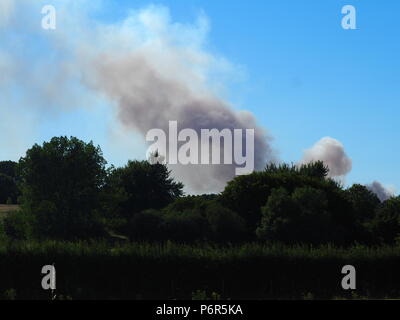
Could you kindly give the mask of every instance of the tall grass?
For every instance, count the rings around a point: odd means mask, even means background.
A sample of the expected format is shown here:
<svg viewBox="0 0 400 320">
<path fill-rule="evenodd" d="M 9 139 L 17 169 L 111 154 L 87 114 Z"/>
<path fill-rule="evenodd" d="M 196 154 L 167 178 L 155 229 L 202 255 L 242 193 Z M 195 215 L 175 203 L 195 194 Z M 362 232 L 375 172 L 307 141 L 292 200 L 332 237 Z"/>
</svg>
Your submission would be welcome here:
<svg viewBox="0 0 400 320">
<path fill-rule="evenodd" d="M 57 291 L 74 299 L 190 299 L 192 293 L 201 290 L 219 293 L 223 298 L 240 299 L 293 299 L 300 298 L 311 291 L 316 298 L 327 298 L 352 295 L 341 288 L 341 270 L 344 265 L 350 264 L 355 266 L 357 271 L 357 294 L 374 298 L 395 297 L 400 296 L 400 247 L 375 247 L 355 246 L 348 248 L 340 248 L 330 245 L 312 247 L 304 245 L 290 246 L 279 244 L 268 244 L 250 243 L 237 246 L 195 245 L 186 245 L 169 242 L 163 243 L 128 243 L 124 245 L 111 245 L 106 242 L 62 242 L 56 241 L 34 242 L 21 241 L 0 243 L 0 294 L 14 288 L 18 299 L 44 299 L 49 296 L 40 286 L 42 276 L 40 272 L 43 265 L 55 263 L 57 272 Z"/>
</svg>

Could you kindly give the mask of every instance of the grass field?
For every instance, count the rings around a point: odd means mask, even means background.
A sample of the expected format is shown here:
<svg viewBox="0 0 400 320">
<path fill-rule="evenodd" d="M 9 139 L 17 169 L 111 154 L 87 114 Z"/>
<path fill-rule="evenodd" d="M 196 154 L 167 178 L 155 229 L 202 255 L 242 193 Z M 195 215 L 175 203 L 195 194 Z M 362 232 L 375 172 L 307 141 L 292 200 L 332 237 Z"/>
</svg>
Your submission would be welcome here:
<svg viewBox="0 0 400 320">
<path fill-rule="evenodd" d="M 359 245 L 347 248 L 340 248 L 329 245 L 314 247 L 305 245 L 289 246 L 278 244 L 250 243 L 236 246 L 194 245 L 187 245 L 170 242 L 156 243 L 132 242 L 120 245 L 114 245 L 105 241 L 71 242 L 47 240 L 49 241 L 16 241 L 0 243 L 0 300 L 6 297 L 12 289 L 18 299 L 48 299 L 49 293 L 41 289 L 40 284 L 41 279 L 40 270 L 45 265 L 54 263 L 58 274 L 63 276 L 57 278 L 57 294 L 70 297 L 75 300 L 88 299 L 130 299 L 176 299 L 180 300 L 212 298 L 213 295 L 223 299 L 243 300 L 278 299 L 357 299 L 397 299 L 400 295 L 399 285 L 400 281 L 400 247 L 396 246 L 368 247 Z M 341 285 L 344 276 L 341 272 L 344 265 L 353 265 L 356 270 L 357 290 L 345 291 Z"/>
<path fill-rule="evenodd" d="M 5 216 L 5 214 L 9 212 L 18 210 L 19 208 L 19 206 L 17 205 L 4 205 L 0 204 L 0 218 Z"/>
</svg>

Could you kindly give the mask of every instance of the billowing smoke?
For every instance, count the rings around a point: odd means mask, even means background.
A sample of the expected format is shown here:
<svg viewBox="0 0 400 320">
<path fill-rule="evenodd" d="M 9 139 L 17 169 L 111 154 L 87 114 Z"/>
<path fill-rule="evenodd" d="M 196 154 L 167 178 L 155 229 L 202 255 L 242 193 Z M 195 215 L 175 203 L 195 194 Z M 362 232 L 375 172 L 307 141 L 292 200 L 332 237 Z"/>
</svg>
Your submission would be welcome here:
<svg viewBox="0 0 400 320">
<path fill-rule="evenodd" d="M 324 162 L 329 168 L 329 177 L 343 177 L 351 171 L 352 167 L 352 160 L 347 156 L 342 143 L 335 139 L 329 137 L 325 137 L 315 143 L 312 148 L 305 150 L 301 163 L 307 163 L 320 160 Z M 382 202 L 394 196 L 394 190 L 384 186 L 378 181 L 374 181 L 374 182 L 365 186 L 371 191 L 375 193 Z"/>
<path fill-rule="evenodd" d="M 316 143 L 311 148 L 304 151 L 303 157 L 301 161 L 303 163 L 308 163 L 314 161 L 322 161 L 328 166 L 329 170 L 329 177 L 343 177 L 352 170 L 352 161 L 347 155 L 341 142 L 337 140 L 330 137 L 324 137 Z"/>
<path fill-rule="evenodd" d="M 269 161 L 274 159 L 269 143 L 270 139 L 265 131 L 258 126 L 253 115 L 248 112 L 234 110 L 225 98 L 224 85 L 228 81 L 242 77 L 241 69 L 207 49 L 208 19 L 201 13 L 194 24 L 183 24 L 172 22 L 167 8 L 160 6 L 150 6 L 140 10 L 127 12 L 127 17 L 114 23 L 99 23 L 96 19 L 92 19 L 94 10 L 106 10 L 106 3 L 102 1 L 68 0 L 59 0 L 55 6 L 57 10 L 57 30 L 47 31 L 41 29 L 41 7 L 48 4 L 46 0 L 29 1 L 0 0 L 0 30 L 8 34 L 0 43 L 0 91 L 9 93 L 16 92 L 15 103 L 28 110 L 34 121 L 36 116 L 43 118 L 49 115 L 92 104 L 97 98 L 109 105 L 115 106 L 119 122 L 115 126 L 120 131 L 131 130 L 132 140 L 137 140 L 138 133 L 144 138 L 149 130 L 158 128 L 168 132 L 169 121 L 177 121 L 179 130 L 189 128 L 195 130 L 199 135 L 201 129 L 254 129 L 254 169 L 260 169 Z M 184 183 L 190 192 L 219 192 L 228 180 L 234 177 L 236 165 L 223 165 L 177 165 L 172 168 L 175 176 Z M 11 115 L 16 109 L 9 97 L 6 105 Z M 18 31 L 21 41 L 15 42 L 10 34 Z M 25 59 L 25 52 L 31 52 L 32 59 Z M 128 150 L 123 154 L 139 154 L 133 150 Z M 0 139 L 0 147 L 6 143 Z M 41 46 L 38 54 L 34 49 Z M 27 112 L 17 112 L 17 116 Z M 126 149 L 131 147 L 124 143 Z"/>
<path fill-rule="evenodd" d="M 394 196 L 394 192 L 388 188 L 384 186 L 379 182 L 377 181 L 373 181 L 372 184 L 367 185 L 366 187 L 371 191 L 377 195 L 377 196 L 382 202 L 387 200 L 393 196 Z"/>
<path fill-rule="evenodd" d="M 152 129 L 163 129 L 168 134 L 169 121 L 178 121 L 178 130 L 187 128 L 194 129 L 200 137 L 200 129 L 255 129 L 254 149 L 255 155 L 255 169 L 260 169 L 273 158 L 268 138 L 264 130 L 257 126 L 254 116 L 247 112 L 238 112 L 232 109 L 228 103 L 219 96 L 213 71 L 229 67 L 225 60 L 213 56 L 202 49 L 204 38 L 208 29 L 207 20 L 201 16 L 195 26 L 184 26 L 171 23 L 168 12 L 165 8 L 151 7 L 132 14 L 122 25 L 102 27 L 96 35 L 96 42 L 85 46 L 85 50 L 78 53 L 78 58 L 85 82 L 90 87 L 103 93 L 117 104 L 120 120 L 125 125 L 145 135 Z M 221 191 L 226 182 L 235 176 L 235 165 L 179 165 L 173 165 L 173 173 L 187 185 L 192 192 L 210 192 Z M 96 46 L 101 43 L 100 51 Z"/>
</svg>

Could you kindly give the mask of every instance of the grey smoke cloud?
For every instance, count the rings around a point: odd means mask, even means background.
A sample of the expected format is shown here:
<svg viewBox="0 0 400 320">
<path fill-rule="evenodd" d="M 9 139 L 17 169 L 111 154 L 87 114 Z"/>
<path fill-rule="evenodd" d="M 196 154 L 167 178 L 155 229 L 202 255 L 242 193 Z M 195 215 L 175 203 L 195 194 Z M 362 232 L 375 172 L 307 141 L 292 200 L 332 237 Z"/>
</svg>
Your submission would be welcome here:
<svg viewBox="0 0 400 320">
<path fill-rule="evenodd" d="M 329 137 L 324 137 L 316 143 L 309 149 L 305 150 L 301 163 L 307 163 L 319 160 L 324 162 L 329 168 L 329 177 L 344 177 L 352 170 L 352 161 L 348 156 L 345 151 L 343 144 L 337 140 Z M 370 184 L 366 185 L 368 189 L 376 194 L 381 201 L 385 201 L 395 195 L 394 190 L 385 186 L 378 181 L 374 181 Z"/>
<path fill-rule="evenodd" d="M 150 6 L 144 9 L 131 12 L 126 19 L 108 24 L 102 24 L 91 18 L 93 11 L 105 9 L 105 2 L 98 0 L 58 0 L 56 5 L 58 23 L 56 32 L 44 32 L 40 27 L 41 7 L 49 3 L 45 0 L 0 0 L 0 61 L 1 131 L 6 133 L 0 137 L 0 147 L 3 157 L 17 160 L 34 141 L 34 132 L 51 113 L 62 113 L 72 108 L 97 107 L 98 93 L 112 101 L 116 108 L 111 110 L 112 116 L 117 112 L 121 126 L 112 121 L 112 130 L 117 134 L 112 138 L 113 146 L 120 144 L 112 153 L 122 150 L 124 160 L 133 148 L 140 149 L 137 135 L 130 137 L 130 130 L 138 132 L 143 138 L 149 129 L 158 128 L 166 130 L 169 120 L 178 120 L 179 129 L 192 128 L 198 132 L 202 129 L 246 128 L 255 129 L 255 169 L 262 169 L 267 161 L 276 161 L 268 133 L 257 125 L 256 120 L 250 112 L 233 110 L 221 92 L 227 79 L 242 78 L 237 66 L 233 66 L 223 58 L 206 49 L 209 26 L 207 19 L 201 13 L 195 24 L 180 24 L 171 21 L 168 9 L 158 6 Z M 211 166 L 198 165 L 194 166 L 177 166 L 172 168 L 176 177 L 186 183 L 189 192 L 219 192 L 234 174 L 234 166 L 225 165 Z M 322 159 L 329 167 L 331 177 L 344 177 L 351 169 L 352 163 L 340 142 L 331 138 L 323 138 L 310 149 L 305 151 L 302 162 Z M 374 181 L 370 186 L 383 200 L 391 191 Z M 99 136 L 92 136 L 97 141 Z"/>
<path fill-rule="evenodd" d="M 308 163 L 314 161 L 323 161 L 329 168 L 329 177 L 343 177 L 352 170 L 352 160 L 348 156 L 345 151 L 343 144 L 337 140 L 330 137 L 324 137 L 314 144 L 311 148 L 304 151 L 303 157 L 301 161 L 303 163 Z"/>
<path fill-rule="evenodd" d="M 394 196 L 394 192 L 377 181 L 373 181 L 372 183 L 366 186 L 369 190 L 376 194 L 377 196 L 382 202 L 387 200 L 393 196 Z"/>
<path fill-rule="evenodd" d="M 96 36 L 97 42 L 102 44 L 102 49 L 86 47 L 85 53 L 78 55 L 80 66 L 83 71 L 84 82 L 93 89 L 99 91 L 116 103 L 120 119 L 122 123 L 145 136 L 150 129 L 158 128 L 168 132 L 169 121 L 177 121 L 179 129 L 192 128 L 200 135 L 200 129 L 255 129 L 255 169 L 262 169 L 268 161 L 274 161 L 274 156 L 270 144 L 270 139 L 264 130 L 258 126 L 253 115 L 249 112 L 233 110 L 227 102 L 220 98 L 213 86 L 211 71 L 226 68 L 228 63 L 202 50 L 202 42 L 208 28 L 207 21 L 201 17 L 196 26 L 184 26 L 170 23 L 168 11 L 158 7 L 151 7 L 133 14 L 120 26 L 101 28 Z M 227 181 L 234 177 L 235 165 L 178 165 L 172 166 L 174 175 L 188 185 L 190 191 L 198 193 L 221 191 Z M 117 44 L 122 42 L 123 48 Z"/>
<path fill-rule="evenodd" d="M 49 118 L 53 115 L 61 114 L 71 109 L 93 106 L 99 97 L 111 101 L 111 106 L 115 106 L 119 121 L 115 126 L 116 132 L 126 132 L 127 128 L 136 134 L 132 135 L 132 140 L 137 139 L 137 133 L 144 138 L 149 129 L 159 128 L 166 130 L 170 120 L 178 121 L 179 129 L 190 128 L 199 133 L 201 129 L 255 129 L 255 169 L 262 169 L 266 162 L 275 159 L 269 143 L 271 139 L 265 130 L 257 125 L 255 117 L 250 112 L 234 110 L 224 98 L 224 85 L 228 79 L 242 78 L 241 69 L 206 49 L 209 26 L 207 18 L 201 13 L 194 24 L 182 24 L 171 21 L 168 9 L 161 6 L 150 6 L 144 9 L 130 12 L 126 18 L 113 23 L 101 23 L 90 18 L 95 10 L 104 8 L 102 1 L 62 0 L 57 1 L 57 29 L 50 33 L 40 29 L 41 7 L 48 3 L 44 0 L 26 1 L 1 0 L 0 5 L 0 30 L 9 35 L 18 31 L 18 42 L 13 41 L 13 37 L 5 37 L 0 43 L 0 92 L 17 93 L 17 97 L 9 97 L 2 107 L 3 118 L 6 112 L 13 118 L 22 112 L 13 110 L 22 109 L 32 123 L 37 123 L 37 119 Z M 221 191 L 227 181 L 235 175 L 235 165 L 201 165 L 189 166 L 177 165 L 172 168 L 175 176 L 186 184 L 188 191 L 197 193 Z M 7 140 L 17 140 L 17 134 L 11 138 L 12 132 L 8 131 Z M 26 52 L 30 52 L 31 58 L 25 59 Z M 0 147 L 7 143 L 0 138 Z M 26 145 L 31 145 L 32 141 L 27 138 Z M 124 144 L 126 149 L 131 148 L 124 140 Z"/>
</svg>

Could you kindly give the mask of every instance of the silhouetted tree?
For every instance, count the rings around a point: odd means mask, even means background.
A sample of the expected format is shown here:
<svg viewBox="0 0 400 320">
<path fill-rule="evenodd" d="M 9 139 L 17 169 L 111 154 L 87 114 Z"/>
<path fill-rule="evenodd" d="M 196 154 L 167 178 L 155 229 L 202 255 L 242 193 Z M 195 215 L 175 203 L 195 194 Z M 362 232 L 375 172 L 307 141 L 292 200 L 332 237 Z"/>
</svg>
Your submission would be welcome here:
<svg viewBox="0 0 400 320">
<path fill-rule="evenodd" d="M 223 206 L 217 201 L 212 201 L 206 208 L 205 213 L 209 226 L 211 233 L 209 237 L 209 240 L 221 242 L 237 242 L 242 241 L 246 239 L 246 225 L 244 220 L 235 212 Z"/>
<path fill-rule="evenodd" d="M 22 199 L 22 207 L 25 212 L 32 215 L 36 220 L 36 229 L 40 236 L 66 239 L 83 238 L 98 235 L 99 227 L 96 222 L 96 212 L 99 208 L 99 196 L 106 175 L 105 166 L 106 162 L 102 155 L 100 147 L 95 147 L 92 142 L 86 143 L 73 137 L 55 137 L 49 142 L 44 142 L 42 146 L 35 144 L 19 162 L 18 168 L 21 179 Z"/>
<path fill-rule="evenodd" d="M 12 161 L 0 161 L 0 174 L 3 174 L 10 177 L 14 178 L 16 177 L 16 173 L 17 163 Z"/>
<path fill-rule="evenodd" d="M 364 222 L 367 220 L 373 219 L 376 210 L 380 203 L 380 201 L 376 194 L 372 192 L 366 187 L 362 185 L 358 184 L 354 184 L 349 188 L 345 192 L 346 198 L 351 202 L 356 219 L 360 222 Z"/>
<path fill-rule="evenodd" d="M 339 225 L 352 225 L 354 220 L 352 216 L 350 204 L 344 195 L 340 185 L 335 181 L 325 177 L 326 171 L 322 161 L 310 164 L 299 166 L 282 164 L 280 165 L 270 164 L 263 171 L 237 177 L 228 183 L 221 195 L 221 201 L 223 205 L 235 211 L 245 220 L 249 234 L 255 234 L 255 230 L 260 222 L 261 218 L 261 207 L 264 206 L 273 189 L 282 188 L 286 190 L 289 194 L 293 193 L 296 188 L 309 187 L 321 190 L 325 193 L 328 200 L 333 221 Z"/>
<path fill-rule="evenodd" d="M 142 241 L 161 241 L 166 240 L 164 229 L 163 220 L 161 213 L 158 210 L 150 209 L 136 214 L 128 220 L 128 223 L 124 226 L 122 230 L 131 240 Z"/>
<path fill-rule="evenodd" d="M 16 167 L 18 163 L 11 161 L 0 161 L 0 203 L 17 204 L 17 199 L 20 194 L 17 184 Z"/>
<path fill-rule="evenodd" d="M 328 166 L 325 166 L 323 162 L 321 161 L 315 161 L 317 162 L 306 163 L 308 164 L 303 164 L 298 167 L 298 172 L 307 176 L 322 179 L 326 178 L 328 176 L 329 170 Z"/>
<path fill-rule="evenodd" d="M 192 242 L 198 240 L 202 240 L 222 242 L 237 242 L 245 239 L 246 231 L 244 220 L 235 212 L 223 206 L 216 195 L 204 195 L 200 196 L 189 196 L 178 199 L 162 210 L 163 217 L 166 228 L 165 235 L 170 240 L 178 238 L 174 233 L 179 232 L 179 241 Z M 181 228 L 186 228 L 185 232 L 178 230 Z M 186 232 L 190 229 L 190 232 Z"/>
<path fill-rule="evenodd" d="M 182 195 L 183 184 L 175 181 L 170 176 L 170 172 L 165 165 L 156 163 L 152 164 L 147 161 L 129 161 L 125 167 L 112 169 L 108 178 L 105 190 L 106 196 L 112 203 L 109 209 L 116 216 L 130 217 L 135 214 L 147 209 L 161 209 Z"/>
<path fill-rule="evenodd" d="M 393 197 L 381 203 L 377 209 L 376 215 L 372 223 L 372 228 L 375 236 L 385 243 L 392 243 L 395 241 L 396 237 L 400 235 L 400 197 Z"/>
<path fill-rule="evenodd" d="M 10 201 L 15 204 L 17 202 L 17 198 L 19 194 L 19 190 L 16 184 L 15 179 L 10 176 L 0 173 L 0 204 L 4 204 L 8 202 L 8 205 Z"/>
<path fill-rule="evenodd" d="M 258 238 L 289 243 L 314 243 L 316 244 L 335 240 L 335 225 L 332 221 L 328 209 L 328 201 L 324 192 L 320 190 L 308 187 L 298 188 L 290 195 L 284 188 L 274 189 L 266 204 L 262 209 L 262 220 L 257 232 Z"/>
</svg>

